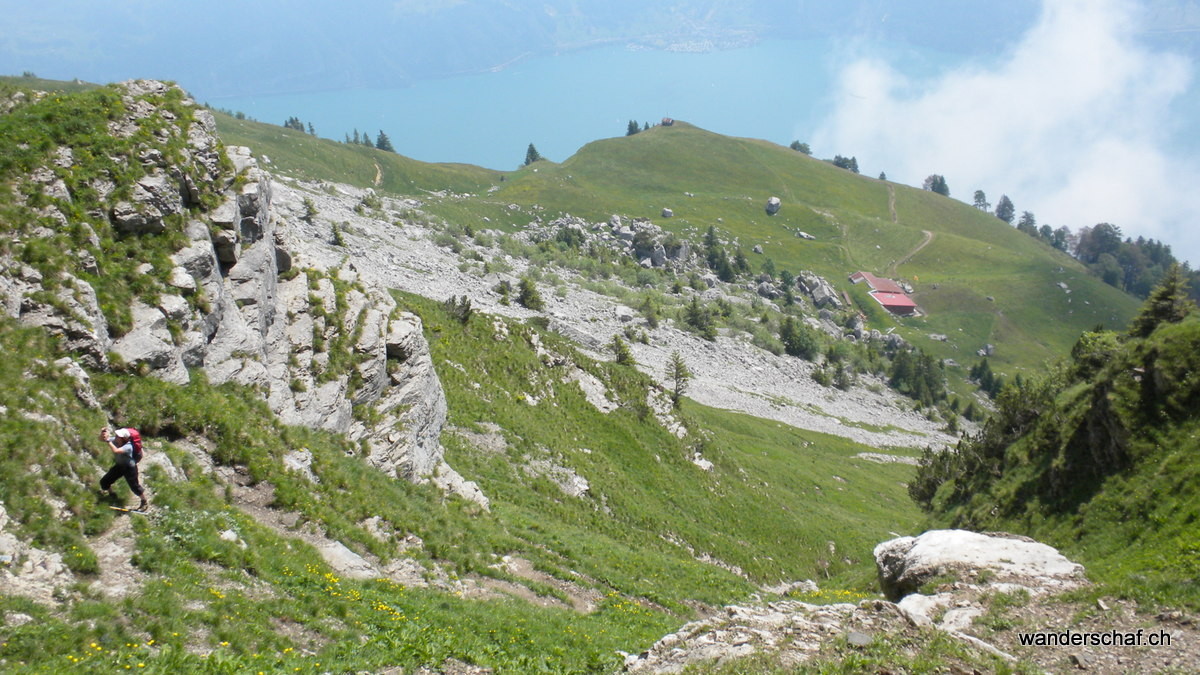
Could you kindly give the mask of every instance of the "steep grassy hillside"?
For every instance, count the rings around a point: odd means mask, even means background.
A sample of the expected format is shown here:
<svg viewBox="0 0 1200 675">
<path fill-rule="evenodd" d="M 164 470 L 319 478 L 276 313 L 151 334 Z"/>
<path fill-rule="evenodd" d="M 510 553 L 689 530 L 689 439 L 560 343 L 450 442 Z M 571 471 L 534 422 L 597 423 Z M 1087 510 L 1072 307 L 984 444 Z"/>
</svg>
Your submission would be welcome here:
<svg viewBox="0 0 1200 675">
<path fill-rule="evenodd" d="M 1195 315 L 1181 322 L 1166 321 L 1145 338 L 1089 331 L 1078 341 L 1070 360 L 1019 387 L 1009 387 L 999 397 L 999 409 L 980 434 L 959 444 L 958 452 L 927 456 L 912 489 L 913 496 L 930 507 L 938 522 L 980 530 L 1000 529 L 1024 533 L 1062 548 L 1116 593 L 1151 603 L 1200 608 L 1196 582 L 1200 571 L 1200 541 L 1193 530 L 1200 515 L 1200 416 L 1200 320 Z"/>
<path fill-rule="evenodd" d="M 447 390 L 452 423 L 469 429 L 492 423 L 503 429 L 507 447 L 503 452 L 483 452 L 451 437 L 449 461 L 505 504 L 497 509 L 531 530 L 521 537 L 552 537 L 571 549 L 589 574 L 627 584 L 669 606 L 687 596 L 715 602 L 722 588 L 744 588 L 742 582 L 709 565 L 693 565 L 684 546 L 736 566 L 758 583 L 800 578 L 824 578 L 870 566 L 869 552 L 878 537 L 912 522 L 910 507 L 894 496 L 910 470 L 853 458 L 863 447 L 839 438 L 801 431 L 780 424 L 687 403 L 681 416 L 692 432 L 682 441 L 658 423 L 646 400 L 650 380 L 631 367 L 581 360 L 564 340 L 550 333 L 540 337 L 549 352 L 562 355 L 606 384 L 617 410 L 604 414 L 585 399 L 578 385 L 563 380 L 576 372 L 570 364 L 546 369 L 530 342 L 534 334 L 526 327 L 514 328 L 511 338 L 497 342 L 490 321 L 474 322 L 463 331 L 426 306 L 420 310 L 434 328 L 431 344 Z M 567 499 L 541 480 L 529 492 L 523 466 L 543 458 L 572 468 L 591 485 L 585 499 Z M 709 473 L 691 462 L 697 451 L 715 466 Z"/>
<path fill-rule="evenodd" d="M 96 542 L 120 536 L 121 522 L 90 489 L 101 463 L 84 450 L 104 416 L 80 403 L 66 377 L 36 361 L 51 348 L 40 331 L 4 325 L 5 381 L 22 385 L 6 389 L 0 473 L 11 530 L 63 555 L 85 585 L 58 610 L 14 596 L 0 598 L 2 609 L 36 618 L 8 632 L 0 654 L 18 672 L 39 672 L 58 662 L 96 673 L 142 662 L 158 673 L 205 667 L 207 651 L 228 669 L 356 669 L 460 659 L 516 673 L 547 666 L 558 672 L 616 668 L 615 650 L 637 651 L 690 616 L 696 603 L 717 604 L 742 599 L 760 584 L 811 576 L 860 598 L 873 582 L 870 549 L 890 531 L 908 531 L 917 517 L 902 488 L 911 468 L 853 459 L 862 448 L 846 441 L 684 403 L 684 418 L 692 434 L 682 441 L 663 428 L 645 402 L 650 382 L 631 368 L 587 361 L 554 336 L 510 323 L 508 339 L 496 340 L 493 320 L 478 315 L 464 328 L 432 301 L 405 299 L 425 319 L 456 426 L 484 431 L 497 423 L 506 448 L 480 449 L 461 432 L 445 434 L 450 460 L 490 494 L 492 512 L 386 477 L 358 460 L 356 446 L 339 437 L 280 425 L 248 389 L 207 386 L 199 376 L 186 388 L 128 376 L 94 375 L 94 387 L 115 418 L 141 425 L 151 449 L 182 469 L 187 479 L 175 483 L 157 468 L 147 472 L 155 511 L 130 523 L 132 591 L 119 606 L 86 585 L 115 573 Z M 564 584 L 596 598 L 597 610 L 587 615 L 513 601 L 470 601 L 444 591 L 338 578 L 309 545 L 255 519 L 231 486 L 186 451 L 206 446 L 218 466 L 238 466 L 250 485 L 270 491 L 272 509 L 294 514 L 296 531 L 317 531 L 381 562 L 411 555 L 425 566 L 465 577 L 480 575 L 518 582 L 550 598 L 566 599 Z M 599 379 L 619 409 L 603 414 L 586 401 L 578 385 L 561 379 L 577 367 Z M 570 468 L 589 482 L 583 496 L 566 495 L 539 462 Z M 283 466 L 282 455 L 302 447 L 312 452 L 315 484 Z M 497 565 L 506 554 L 528 560 L 544 581 L 516 578 Z M 370 518 L 397 537 L 381 540 L 363 525 Z M 689 461 L 697 450 L 715 465 L 710 473 Z M 420 536 L 420 548 L 401 547 L 404 534 Z M 44 401 L 44 411 L 21 402 Z"/>
</svg>

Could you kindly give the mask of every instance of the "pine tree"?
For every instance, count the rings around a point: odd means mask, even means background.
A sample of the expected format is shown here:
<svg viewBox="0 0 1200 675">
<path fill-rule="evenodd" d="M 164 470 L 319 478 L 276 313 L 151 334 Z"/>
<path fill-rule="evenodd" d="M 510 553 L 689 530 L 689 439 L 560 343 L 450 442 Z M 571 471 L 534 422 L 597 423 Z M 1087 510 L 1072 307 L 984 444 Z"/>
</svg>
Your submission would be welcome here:
<svg viewBox="0 0 1200 675">
<path fill-rule="evenodd" d="M 792 316 L 787 316 L 780 324 L 780 340 L 783 344 L 785 352 L 790 355 L 810 360 L 814 360 L 820 350 L 820 346 L 815 336 L 809 328 L 799 323 Z"/>
<path fill-rule="evenodd" d="M 733 264 L 735 271 L 740 274 L 744 274 L 749 272 L 750 268 L 748 260 L 745 255 L 743 250 L 739 247 L 735 252 Z"/>
<path fill-rule="evenodd" d="M 1018 230 L 1031 236 L 1037 236 L 1037 230 L 1036 219 L 1033 213 L 1029 211 L 1023 211 L 1018 221 L 1017 228 Z"/>
<path fill-rule="evenodd" d="M 380 150 L 395 153 L 395 150 L 387 135 L 380 129 L 375 143 L 375 147 Z"/>
<path fill-rule="evenodd" d="M 527 166 L 543 159 L 543 158 L 532 143 L 530 143 L 527 149 L 524 165 Z"/>
<path fill-rule="evenodd" d="M 1002 195 L 996 206 L 994 214 L 998 218 L 1010 224 L 1012 223 L 1015 216 L 1015 207 L 1007 195 Z"/>
<path fill-rule="evenodd" d="M 926 178 L 923 184 L 923 188 L 944 196 L 949 196 L 949 190 L 946 182 L 944 176 L 937 174 L 932 174 Z"/>
<path fill-rule="evenodd" d="M 533 310 L 538 311 L 544 308 L 544 302 L 539 293 L 533 280 L 528 277 L 525 277 L 520 280 L 518 289 L 519 291 L 517 299 L 518 303 L 527 308 Z"/>
<path fill-rule="evenodd" d="M 640 132 L 640 128 L 636 121 L 631 119 L 628 123 L 627 128 L 626 135 L 631 136 Z"/>
<path fill-rule="evenodd" d="M 635 365 L 635 360 L 628 346 L 619 334 L 614 336 L 609 345 L 610 350 L 613 352 L 616 363 L 622 365 Z"/>
<path fill-rule="evenodd" d="M 1188 280 L 1177 261 L 1167 271 L 1163 278 L 1151 293 L 1131 323 L 1129 331 L 1130 336 L 1143 338 L 1148 336 L 1160 325 L 1167 323 L 1178 323 L 1188 316 L 1197 306 L 1188 296 Z"/>
<path fill-rule="evenodd" d="M 667 378 L 672 384 L 672 388 L 671 395 L 673 406 L 677 408 L 680 406 L 682 397 L 688 387 L 692 374 L 678 351 L 673 351 L 668 362 L 667 369 Z"/>
<path fill-rule="evenodd" d="M 693 296 L 690 303 L 686 305 L 683 311 L 683 319 L 685 323 L 693 328 L 704 338 L 710 341 L 715 341 L 716 337 L 716 330 L 712 314 L 705 308 L 701 306 L 697 297 Z"/>
</svg>

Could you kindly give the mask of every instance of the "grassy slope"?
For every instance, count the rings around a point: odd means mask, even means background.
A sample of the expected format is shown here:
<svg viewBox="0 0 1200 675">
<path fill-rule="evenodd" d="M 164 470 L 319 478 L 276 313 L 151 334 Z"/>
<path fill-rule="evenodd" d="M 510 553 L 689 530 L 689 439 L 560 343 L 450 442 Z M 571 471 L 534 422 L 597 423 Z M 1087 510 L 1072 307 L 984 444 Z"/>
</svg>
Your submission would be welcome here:
<svg viewBox="0 0 1200 675">
<path fill-rule="evenodd" d="M 35 77 L 11 76 L 0 76 L 0 85 L 7 85 L 19 89 L 30 89 L 39 91 L 58 92 L 66 92 L 70 93 L 89 90 L 99 87 L 100 85 L 79 81 L 67 81 L 51 80 Z"/>
<path fill-rule="evenodd" d="M 265 155 L 270 159 L 269 167 L 282 173 L 310 180 L 325 180 L 381 189 L 395 194 L 420 195 L 433 191 L 470 192 L 483 190 L 500 180 L 501 172 L 463 164 L 434 164 L 417 161 L 397 154 L 318 138 L 295 130 L 248 120 L 239 120 L 226 114 L 213 111 L 222 140 L 228 145 L 250 146 L 260 158 Z"/>
<path fill-rule="evenodd" d="M 899 491 L 910 470 L 851 458 L 864 448 L 840 438 L 795 429 L 774 422 L 687 404 L 684 417 L 694 428 L 693 438 L 681 442 L 640 411 L 649 380 L 631 368 L 576 360 L 607 383 L 624 404 L 623 409 L 605 415 L 586 402 L 576 384 L 562 383 L 563 369 L 546 371 L 522 337 L 497 345 L 488 322 L 476 321 L 462 334 L 434 314 L 433 345 L 436 363 L 453 362 L 465 368 L 441 368 L 453 424 L 466 427 L 492 422 L 504 429 L 511 448 L 505 456 L 475 452 L 449 438 L 450 461 L 505 505 L 498 509 L 531 526 L 556 529 L 554 536 L 602 558 L 580 562 L 597 575 L 634 574 L 623 582 L 668 604 L 688 596 L 716 602 L 725 589 L 746 588 L 742 582 L 709 565 L 694 566 L 688 554 L 661 538 L 669 534 L 727 563 L 737 565 L 758 582 L 825 576 L 870 564 L 870 549 L 890 530 L 910 528 L 913 511 Z M 589 499 L 567 499 L 549 485 L 531 492 L 520 466 L 523 455 L 541 456 L 547 449 L 579 472 L 592 485 Z M 698 447 L 717 468 L 708 474 L 691 463 L 691 455 Z M 543 337 L 559 354 L 572 351 L 555 335 Z M 518 401 L 518 394 L 547 395 L 535 407 Z M 638 560 L 637 572 L 621 572 L 627 557 Z M 836 543 L 838 553 L 831 557 L 828 542 Z M 426 304 L 425 315 L 438 309 Z M 697 446 L 700 435 L 710 439 Z"/>
</svg>

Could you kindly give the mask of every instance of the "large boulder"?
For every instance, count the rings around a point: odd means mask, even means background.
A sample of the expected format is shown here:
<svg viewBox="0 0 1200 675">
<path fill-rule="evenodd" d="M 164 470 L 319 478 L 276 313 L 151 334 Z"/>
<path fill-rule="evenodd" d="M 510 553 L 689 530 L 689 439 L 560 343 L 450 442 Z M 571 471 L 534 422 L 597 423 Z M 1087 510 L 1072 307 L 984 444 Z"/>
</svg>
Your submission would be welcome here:
<svg viewBox="0 0 1200 675">
<path fill-rule="evenodd" d="M 1082 566 L 1069 560 L 1052 547 L 1024 537 L 1002 533 L 983 534 L 962 530 L 933 530 L 916 537 L 903 537 L 880 543 L 874 551 L 880 582 L 885 594 L 894 601 L 914 592 L 928 581 L 940 577 L 972 578 L 987 570 L 994 581 L 1017 584 L 1028 588 L 1065 590 L 1081 585 L 1084 580 Z"/>
<path fill-rule="evenodd" d="M 768 199 L 765 210 L 767 214 L 772 216 L 778 213 L 781 207 L 781 200 L 777 197 L 773 196 Z"/>
<path fill-rule="evenodd" d="M 656 243 L 652 251 L 651 256 L 652 265 L 656 267 L 661 267 L 666 263 L 667 257 L 666 251 L 662 243 Z"/>
</svg>

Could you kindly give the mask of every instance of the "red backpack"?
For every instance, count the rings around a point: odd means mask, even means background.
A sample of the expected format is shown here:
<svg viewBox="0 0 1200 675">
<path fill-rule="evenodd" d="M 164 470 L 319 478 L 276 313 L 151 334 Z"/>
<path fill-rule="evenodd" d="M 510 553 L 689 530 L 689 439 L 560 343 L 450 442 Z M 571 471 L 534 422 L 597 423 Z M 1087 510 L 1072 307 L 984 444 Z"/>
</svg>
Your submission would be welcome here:
<svg viewBox="0 0 1200 675">
<path fill-rule="evenodd" d="M 140 462 L 144 455 L 142 441 L 140 434 L 135 428 L 130 427 L 125 429 L 129 432 L 129 439 L 133 449 L 133 453 L 132 457 L 135 462 Z"/>
</svg>

